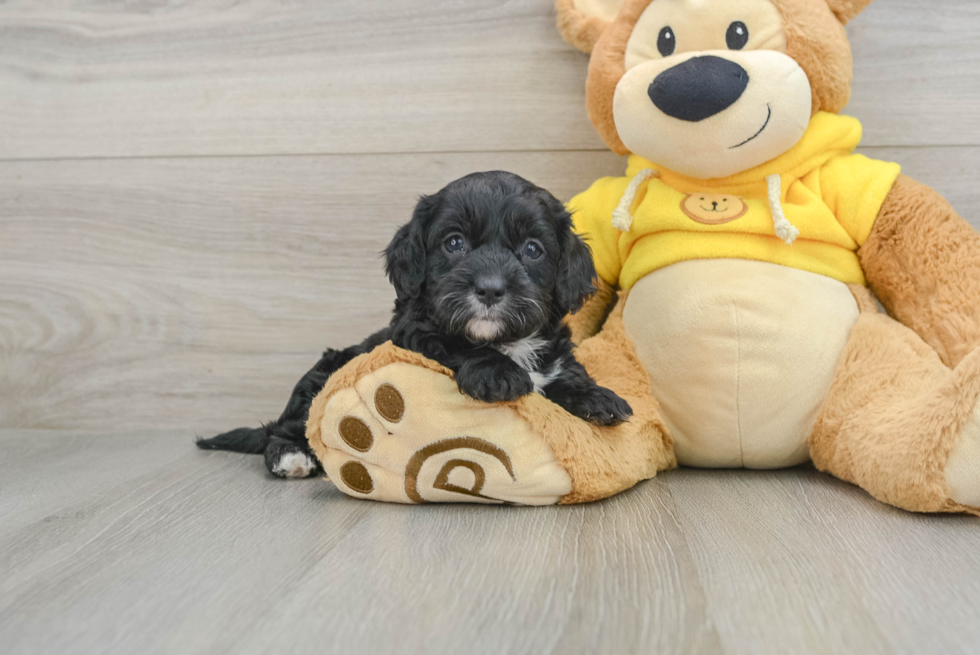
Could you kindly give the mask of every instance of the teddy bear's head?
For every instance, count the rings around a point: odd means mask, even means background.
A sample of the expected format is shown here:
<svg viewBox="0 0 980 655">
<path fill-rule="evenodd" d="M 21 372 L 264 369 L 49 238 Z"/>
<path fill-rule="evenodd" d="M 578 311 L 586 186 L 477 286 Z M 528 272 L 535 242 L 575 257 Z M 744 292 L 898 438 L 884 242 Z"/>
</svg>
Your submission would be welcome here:
<svg viewBox="0 0 980 655">
<path fill-rule="evenodd" d="M 853 64 L 844 25 L 870 4 L 871 0 L 557 0 L 558 25 L 566 41 L 591 55 L 587 86 L 587 106 L 590 119 L 607 145 L 618 154 L 633 153 L 685 175 L 700 178 L 722 178 L 754 167 L 785 153 L 800 140 L 813 114 L 819 111 L 838 112 L 848 103 Z"/>
</svg>

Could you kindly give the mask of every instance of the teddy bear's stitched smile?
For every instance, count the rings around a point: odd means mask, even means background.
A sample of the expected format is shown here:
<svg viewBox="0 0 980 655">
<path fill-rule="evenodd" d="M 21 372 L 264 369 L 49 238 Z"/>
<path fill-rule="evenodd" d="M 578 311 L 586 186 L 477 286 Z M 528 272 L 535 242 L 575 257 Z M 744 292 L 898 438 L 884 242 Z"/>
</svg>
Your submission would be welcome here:
<svg viewBox="0 0 980 655">
<path fill-rule="evenodd" d="M 769 124 L 773 114 L 772 110 L 771 105 L 767 103 L 767 107 L 768 113 L 765 122 L 755 135 L 746 140 L 741 143 L 731 147 L 730 149 L 733 150 L 745 145 L 750 142 L 759 137 Z"/>
</svg>

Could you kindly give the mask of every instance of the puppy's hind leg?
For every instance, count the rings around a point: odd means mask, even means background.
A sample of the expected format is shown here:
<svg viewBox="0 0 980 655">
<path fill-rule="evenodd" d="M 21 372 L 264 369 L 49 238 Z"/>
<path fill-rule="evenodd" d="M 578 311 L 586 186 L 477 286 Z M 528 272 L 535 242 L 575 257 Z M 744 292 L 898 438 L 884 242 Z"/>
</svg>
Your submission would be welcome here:
<svg viewBox="0 0 980 655">
<path fill-rule="evenodd" d="M 390 330 L 386 328 L 372 335 L 362 343 L 342 350 L 327 350 L 319 361 L 296 385 L 284 411 L 278 419 L 264 428 L 270 437 L 264 448 L 266 468 L 274 475 L 283 478 L 307 478 L 322 470 L 306 439 L 306 422 L 311 402 L 324 386 L 330 375 L 357 356 L 366 353 L 390 338 Z"/>
<path fill-rule="evenodd" d="M 366 353 L 390 338 L 390 330 L 386 328 L 372 335 L 361 344 L 341 350 L 327 350 L 315 366 L 306 373 L 296 384 L 280 417 L 271 423 L 259 428 L 241 428 L 221 434 L 209 439 L 197 439 L 198 448 L 213 450 L 224 450 L 252 454 L 265 454 L 267 468 L 276 476 L 286 478 L 302 478 L 315 474 L 320 468 L 306 441 L 305 424 L 311 402 L 323 387 L 331 374 L 357 356 Z"/>
<path fill-rule="evenodd" d="M 305 421 L 289 421 L 278 425 L 270 427 L 272 433 L 264 452 L 266 466 L 270 473 L 281 478 L 305 478 L 315 475 L 319 470 L 319 465 L 316 458 L 310 449 L 305 436 Z"/>
</svg>

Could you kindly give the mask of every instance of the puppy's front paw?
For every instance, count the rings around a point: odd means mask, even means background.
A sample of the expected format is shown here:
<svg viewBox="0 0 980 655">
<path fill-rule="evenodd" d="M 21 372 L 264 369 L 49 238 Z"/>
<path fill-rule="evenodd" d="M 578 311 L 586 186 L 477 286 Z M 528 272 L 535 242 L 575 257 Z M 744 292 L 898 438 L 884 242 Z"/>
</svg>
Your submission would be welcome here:
<svg viewBox="0 0 980 655">
<path fill-rule="evenodd" d="M 490 364 L 475 362 L 466 362 L 455 375 L 459 390 L 477 400 L 485 402 L 501 402 L 514 400 L 531 393 L 534 389 L 533 383 L 527 372 L 509 360 Z"/>
<path fill-rule="evenodd" d="M 612 426 L 620 424 L 629 420 L 633 413 L 632 409 L 628 403 L 609 389 L 597 386 L 589 392 L 574 400 L 570 405 L 565 407 L 569 412 L 578 417 L 597 425 L 604 426 Z"/>
</svg>

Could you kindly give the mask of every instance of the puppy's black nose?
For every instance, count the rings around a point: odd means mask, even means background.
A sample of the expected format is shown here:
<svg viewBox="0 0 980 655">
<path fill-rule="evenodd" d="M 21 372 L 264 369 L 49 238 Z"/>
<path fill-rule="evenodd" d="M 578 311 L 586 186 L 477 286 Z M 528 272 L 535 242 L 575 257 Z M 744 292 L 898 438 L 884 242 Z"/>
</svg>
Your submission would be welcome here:
<svg viewBox="0 0 980 655">
<path fill-rule="evenodd" d="M 503 278 L 499 276 L 485 276 L 478 279 L 475 285 L 475 293 L 480 302 L 488 306 L 496 304 L 502 300 L 506 293 L 506 286 Z"/>
<path fill-rule="evenodd" d="M 731 106 L 742 96 L 749 82 L 747 71 L 736 63 L 717 56 L 703 56 L 692 58 L 665 71 L 656 77 L 648 89 L 648 95 L 656 107 L 669 116 L 689 122 L 698 122 L 718 114 Z"/>
</svg>

